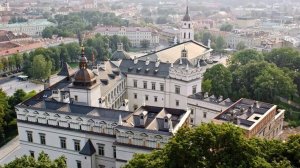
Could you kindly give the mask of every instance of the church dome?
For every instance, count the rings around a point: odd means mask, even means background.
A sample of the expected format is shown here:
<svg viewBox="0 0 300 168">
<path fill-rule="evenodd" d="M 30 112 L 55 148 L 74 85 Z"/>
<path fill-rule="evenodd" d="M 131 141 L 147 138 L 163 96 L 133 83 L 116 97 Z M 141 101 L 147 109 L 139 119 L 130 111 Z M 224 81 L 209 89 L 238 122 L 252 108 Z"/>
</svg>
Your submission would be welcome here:
<svg viewBox="0 0 300 168">
<path fill-rule="evenodd" d="M 74 79 L 73 85 L 76 86 L 91 86 L 96 83 L 96 79 L 95 75 L 91 70 L 87 68 L 87 62 L 88 62 L 84 54 L 84 50 L 82 48 L 82 55 L 80 59 L 79 68 L 79 69 L 76 73 L 74 77 L 75 81 Z"/>
</svg>

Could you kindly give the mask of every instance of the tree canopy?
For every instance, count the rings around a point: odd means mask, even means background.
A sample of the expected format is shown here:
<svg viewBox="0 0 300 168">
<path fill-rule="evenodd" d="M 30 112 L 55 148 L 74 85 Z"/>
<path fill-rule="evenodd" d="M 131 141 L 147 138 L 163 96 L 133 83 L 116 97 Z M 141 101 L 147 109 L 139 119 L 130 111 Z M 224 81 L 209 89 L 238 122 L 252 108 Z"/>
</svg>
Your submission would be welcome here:
<svg viewBox="0 0 300 168">
<path fill-rule="evenodd" d="M 17 158 L 13 161 L 3 166 L 0 165 L 0 168 L 30 168 L 28 167 L 35 168 L 67 168 L 66 162 L 66 158 L 64 156 L 60 156 L 60 157 L 52 161 L 46 153 L 42 152 L 39 155 L 37 160 L 30 156 L 27 156 L 25 155 L 19 158 Z"/>
<path fill-rule="evenodd" d="M 246 139 L 243 134 L 242 130 L 234 125 L 228 124 L 216 125 L 211 123 L 209 124 L 203 124 L 195 128 L 181 128 L 163 149 L 153 151 L 149 154 L 135 154 L 134 158 L 124 167 L 127 168 L 163 168 L 167 167 L 171 168 L 181 167 L 179 168 L 200 167 L 213 168 L 218 167 L 223 168 L 227 167 L 254 168 L 283 168 L 300 167 L 300 162 L 299 158 L 300 150 L 300 135 L 290 137 L 286 143 L 276 140 L 254 139 Z"/>
</svg>

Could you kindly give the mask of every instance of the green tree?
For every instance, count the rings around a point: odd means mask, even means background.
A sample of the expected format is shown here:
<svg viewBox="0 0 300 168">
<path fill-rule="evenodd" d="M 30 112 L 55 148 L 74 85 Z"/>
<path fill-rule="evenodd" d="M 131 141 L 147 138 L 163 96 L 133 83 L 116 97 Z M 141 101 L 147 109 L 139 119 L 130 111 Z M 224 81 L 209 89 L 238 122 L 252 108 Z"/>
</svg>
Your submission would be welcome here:
<svg viewBox="0 0 300 168">
<path fill-rule="evenodd" d="M 208 80 L 204 80 L 202 83 L 202 91 L 205 92 L 210 93 L 212 86 L 212 80 L 206 79 Z"/>
<path fill-rule="evenodd" d="M 247 50 L 240 51 L 234 54 L 230 59 L 231 66 L 232 65 L 244 65 L 251 61 L 252 60 L 258 61 L 262 61 L 263 59 L 263 55 L 260 53 L 256 51 L 251 49 L 247 49 Z"/>
<path fill-rule="evenodd" d="M 211 123 L 209 124 L 203 124 L 195 128 L 189 128 L 185 127 L 180 129 L 172 139 L 167 143 L 163 149 L 154 151 L 149 154 L 135 154 L 133 159 L 124 167 L 127 168 L 153 168 L 178 167 L 182 168 L 197 167 L 202 167 L 213 168 L 217 167 L 224 168 L 230 167 L 251 168 L 286 168 L 299 167 L 299 155 L 300 135 L 290 138 L 287 143 L 275 140 L 255 139 L 247 139 L 245 138 L 242 130 L 234 125 L 228 124 L 216 125 Z"/>
<path fill-rule="evenodd" d="M 236 49 L 240 51 L 246 49 L 246 46 L 244 42 L 239 42 L 236 47 Z"/>
<path fill-rule="evenodd" d="M 3 70 L 6 71 L 8 70 L 8 66 L 9 67 L 7 58 L 3 57 L 2 59 L 1 57 L 1 62 L 3 66 Z"/>
<path fill-rule="evenodd" d="M 150 41 L 148 40 L 141 40 L 140 43 L 141 47 L 145 49 L 149 48 L 150 44 Z"/>
<path fill-rule="evenodd" d="M 42 79 L 46 79 L 50 77 L 52 65 L 51 61 L 46 61 L 45 57 L 42 55 L 38 55 L 34 56 L 31 68 L 30 69 L 30 75 L 33 79 L 37 79 L 41 80 Z"/>
<path fill-rule="evenodd" d="M 220 52 L 219 53 L 223 52 L 225 44 L 225 41 L 223 37 L 219 36 L 218 36 L 216 40 L 215 46 L 214 50 L 215 48 L 216 52 Z"/>
<path fill-rule="evenodd" d="M 15 61 L 15 65 L 18 70 L 22 68 L 23 62 L 23 56 L 20 54 L 18 53 L 13 55 Z"/>
<path fill-rule="evenodd" d="M 80 55 L 81 48 L 80 47 L 78 43 L 68 43 L 70 44 L 66 44 L 65 47 L 67 48 L 68 54 L 70 58 L 71 61 L 73 62 L 77 60 L 79 55 Z"/>
<path fill-rule="evenodd" d="M 264 69 L 260 75 L 255 78 L 254 86 L 255 90 L 254 88 L 255 99 L 260 100 L 272 102 L 275 100 L 276 96 L 280 96 L 289 98 L 289 97 L 295 93 L 296 93 L 296 87 L 293 83 L 293 80 L 288 76 L 280 69 L 276 67 L 269 67 L 265 69 Z"/>
<path fill-rule="evenodd" d="M 220 64 L 218 64 L 207 70 L 204 74 L 204 81 L 207 80 L 211 80 L 211 93 L 215 95 L 216 96 L 221 96 L 227 97 L 230 95 L 231 91 L 232 77 L 231 73 L 224 65 Z"/>
<path fill-rule="evenodd" d="M 3 166 L 4 167 L 0 166 L 0 168 L 25 168 L 29 167 L 36 168 L 67 168 L 66 162 L 66 158 L 64 156 L 60 156 L 60 157 L 52 161 L 46 153 L 42 152 L 39 155 L 37 160 L 30 156 L 27 156 L 25 155 L 19 158 L 17 158 L 13 161 Z"/>
<path fill-rule="evenodd" d="M 233 25 L 229 24 L 230 23 L 226 23 L 222 25 L 221 24 L 220 31 L 222 31 L 231 32 L 233 28 Z"/>
<path fill-rule="evenodd" d="M 51 27 L 47 27 L 43 30 L 42 35 L 42 37 L 45 38 L 52 38 L 53 34 L 53 29 L 55 28 Z"/>
<path fill-rule="evenodd" d="M 274 63 L 279 67 L 284 67 L 288 68 L 292 70 L 300 69 L 300 52 L 292 48 L 280 48 L 278 49 L 274 49 L 269 53 L 266 54 L 265 59 L 265 60 L 269 62 Z"/>
<path fill-rule="evenodd" d="M 22 102 L 24 99 L 26 95 L 26 92 L 23 91 L 25 90 L 19 89 L 17 90 L 16 90 L 14 94 L 10 97 L 8 101 L 11 106 L 13 107 Z"/>
</svg>

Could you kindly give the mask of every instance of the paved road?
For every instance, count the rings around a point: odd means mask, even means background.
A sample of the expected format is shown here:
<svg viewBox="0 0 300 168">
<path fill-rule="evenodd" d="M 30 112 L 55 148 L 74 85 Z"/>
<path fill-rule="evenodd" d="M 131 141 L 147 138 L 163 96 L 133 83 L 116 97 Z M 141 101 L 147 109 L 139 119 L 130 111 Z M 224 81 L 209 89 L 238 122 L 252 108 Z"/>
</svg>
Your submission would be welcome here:
<svg viewBox="0 0 300 168">
<path fill-rule="evenodd" d="M 0 165 L 4 165 L 4 164 L 8 163 L 16 158 L 21 156 L 20 148 L 19 137 L 17 136 L 5 145 L 0 148 Z"/>
<path fill-rule="evenodd" d="M 14 95 L 13 94 L 14 92 L 19 89 L 23 89 L 27 93 L 33 90 L 36 90 L 34 91 L 39 92 L 43 90 L 44 88 L 44 86 L 40 84 L 35 84 L 28 81 L 20 81 L 17 79 L 12 79 L 14 80 L 9 80 L 8 82 L 1 84 L 0 83 L 0 88 L 2 88 L 4 92 L 6 92 L 8 96 Z"/>
</svg>

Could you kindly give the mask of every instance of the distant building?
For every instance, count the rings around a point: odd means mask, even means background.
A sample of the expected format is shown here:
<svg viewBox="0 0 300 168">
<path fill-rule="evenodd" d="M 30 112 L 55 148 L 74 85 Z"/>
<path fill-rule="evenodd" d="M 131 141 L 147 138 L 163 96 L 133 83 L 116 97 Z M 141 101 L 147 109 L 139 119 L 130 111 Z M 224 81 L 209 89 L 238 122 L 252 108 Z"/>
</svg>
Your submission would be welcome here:
<svg viewBox="0 0 300 168">
<path fill-rule="evenodd" d="M 4 3 L 0 4 L 0 9 L 1 13 L 3 11 L 11 11 L 10 6 L 8 0 L 6 0 Z"/>
<path fill-rule="evenodd" d="M 99 33 L 102 35 L 106 35 L 111 36 L 116 35 L 121 36 L 125 36 L 130 40 L 131 44 L 135 47 L 140 47 L 141 45 L 141 41 L 146 40 L 148 40 L 149 41 L 151 46 L 155 46 L 159 44 L 159 36 L 157 31 L 150 28 L 144 27 L 126 27 L 122 26 L 124 27 L 96 27 L 95 31 L 93 32 L 98 33 Z"/>
<path fill-rule="evenodd" d="M 18 34 L 23 33 L 27 34 L 31 36 L 41 36 L 44 29 L 49 26 L 55 26 L 55 24 L 46 20 L 47 19 L 37 19 L 35 20 L 30 20 L 27 22 L 18 23 L 8 24 L 0 24 L 0 30 L 13 31 L 11 32 L 16 33 Z"/>
<path fill-rule="evenodd" d="M 232 123 L 243 129 L 245 132 L 246 137 L 260 137 L 270 139 L 276 138 L 282 131 L 283 126 L 284 114 L 285 110 L 278 109 L 277 105 L 246 99 L 242 98 L 236 102 L 213 119 L 213 122 L 218 124 L 225 123 Z"/>
</svg>

